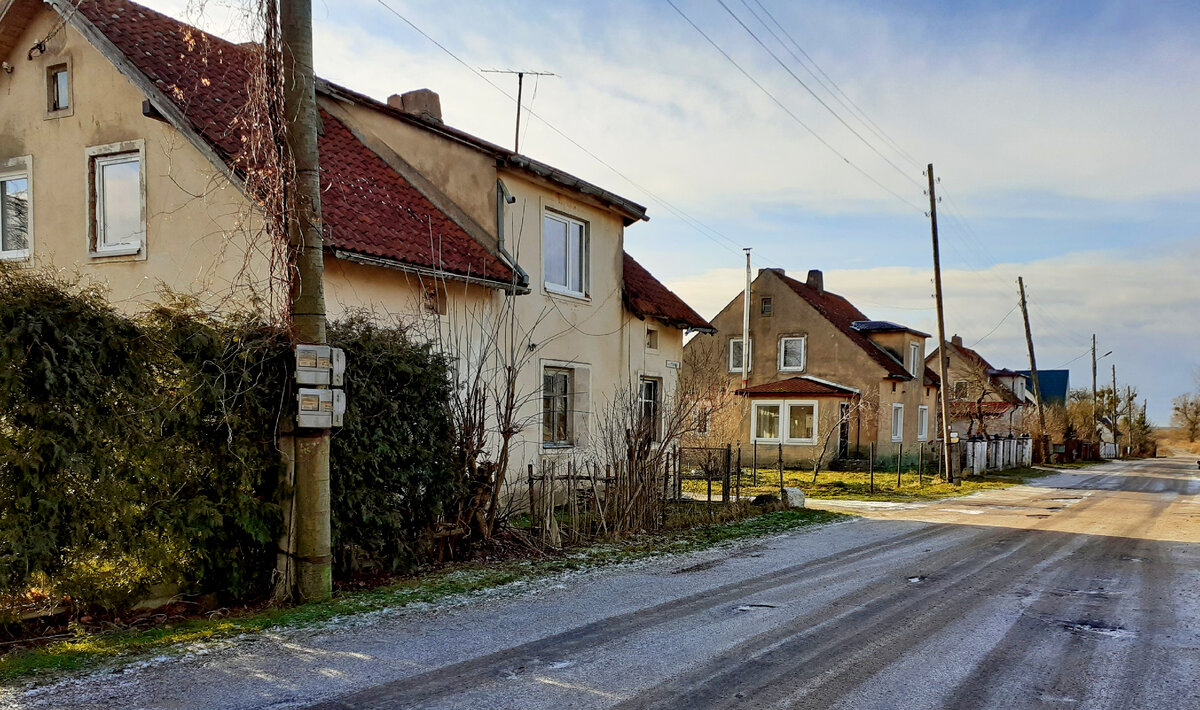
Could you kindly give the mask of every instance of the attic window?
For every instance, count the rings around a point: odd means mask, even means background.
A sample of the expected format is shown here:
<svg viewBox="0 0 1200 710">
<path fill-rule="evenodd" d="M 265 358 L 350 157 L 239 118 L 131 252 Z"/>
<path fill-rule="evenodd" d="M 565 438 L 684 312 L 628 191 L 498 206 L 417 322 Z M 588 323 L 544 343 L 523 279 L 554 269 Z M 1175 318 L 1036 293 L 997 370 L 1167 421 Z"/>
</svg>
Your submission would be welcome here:
<svg viewBox="0 0 1200 710">
<path fill-rule="evenodd" d="M 773 312 L 773 302 L 771 297 L 762 297 L 760 303 L 760 312 L 762 316 L 771 316 Z"/>
<path fill-rule="evenodd" d="M 71 97 L 71 88 L 70 67 L 66 62 L 48 67 L 46 76 L 47 84 L 47 109 L 48 117 L 53 118 L 68 116 L 74 112 Z"/>
<path fill-rule="evenodd" d="M 659 334 L 656 329 L 648 328 L 646 332 L 646 348 L 649 350 L 657 350 L 659 345 Z"/>
</svg>

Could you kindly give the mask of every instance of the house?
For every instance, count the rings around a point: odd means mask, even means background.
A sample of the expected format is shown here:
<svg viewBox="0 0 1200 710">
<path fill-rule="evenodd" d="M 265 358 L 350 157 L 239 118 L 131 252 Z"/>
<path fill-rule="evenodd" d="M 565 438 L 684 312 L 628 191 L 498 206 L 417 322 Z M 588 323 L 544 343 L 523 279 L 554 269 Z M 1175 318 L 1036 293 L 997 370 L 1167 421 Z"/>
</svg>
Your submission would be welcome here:
<svg viewBox="0 0 1200 710">
<path fill-rule="evenodd" d="M 937 438 L 934 429 L 938 379 L 925 365 L 925 333 L 895 323 L 872 320 L 842 296 L 825 289 L 822 271 L 812 269 L 803 281 L 789 277 L 783 269 L 760 269 L 750 288 L 751 301 L 748 352 L 749 367 L 742 385 L 743 294 L 738 294 L 712 321 L 716 337 L 693 338 L 685 348 L 685 368 L 712 368 L 743 401 L 733 405 L 738 443 L 746 450 L 756 447 L 772 461 L 781 455 L 785 462 L 807 464 L 818 458 L 824 460 L 865 457 L 874 443 L 877 457 L 917 457 L 919 445 Z"/>
<path fill-rule="evenodd" d="M 624 249 L 625 229 L 646 219 L 645 207 L 576 177 L 456 129 L 444 122 L 438 94 L 424 89 L 391 96 L 385 103 L 318 79 L 326 302 L 330 319 L 360 308 L 417 322 L 464 363 L 495 371 L 501 354 L 512 351 L 521 427 L 513 442 L 512 470 L 588 446 L 589 417 L 607 400 L 633 391 L 651 413 L 673 394 L 686 331 L 712 327 L 632 258 Z M 226 41 L 127 0 L 0 0 L 0 93 L 0 186 L 26 216 L 3 221 L 2 259 L 73 270 L 107 285 L 114 303 L 131 311 L 157 299 L 162 285 L 218 306 L 249 304 L 277 310 L 287 289 L 281 245 L 269 228 L 272 171 L 260 132 L 249 131 L 261 107 L 257 46 Z"/>
<path fill-rule="evenodd" d="M 964 345 L 961 336 L 954 334 L 947 349 L 947 391 L 951 430 L 963 438 L 993 435 L 1013 435 L 1019 429 L 1021 408 L 1026 405 L 1025 377 L 1018 371 L 996 368 L 976 351 Z M 925 361 L 930 368 L 936 367 L 939 350 L 935 350 Z"/>
</svg>

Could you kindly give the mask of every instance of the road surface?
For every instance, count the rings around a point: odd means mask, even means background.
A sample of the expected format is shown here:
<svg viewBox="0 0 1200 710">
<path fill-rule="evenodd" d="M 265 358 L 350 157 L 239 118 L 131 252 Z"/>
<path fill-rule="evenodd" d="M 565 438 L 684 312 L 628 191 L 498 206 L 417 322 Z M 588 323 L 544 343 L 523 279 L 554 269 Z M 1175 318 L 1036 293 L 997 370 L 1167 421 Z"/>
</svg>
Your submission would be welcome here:
<svg viewBox="0 0 1200 710">
<path fill-rule="evenodd" d="M 868 517 L 751 544 L 538 585 L 519 596 L 488 599 L 440 611 L 367 619 L 349 628 L 250 640 L 204 655 L 161 661 L 119 676 L 94 677 L 4 699 L 18 707 L 617 708 L 1200 708 L 1200 480 L 1194 459 L 1158 459 L 1062 473 L 1019 487 L 927 504 L 843 504 Z"/>
</svg>

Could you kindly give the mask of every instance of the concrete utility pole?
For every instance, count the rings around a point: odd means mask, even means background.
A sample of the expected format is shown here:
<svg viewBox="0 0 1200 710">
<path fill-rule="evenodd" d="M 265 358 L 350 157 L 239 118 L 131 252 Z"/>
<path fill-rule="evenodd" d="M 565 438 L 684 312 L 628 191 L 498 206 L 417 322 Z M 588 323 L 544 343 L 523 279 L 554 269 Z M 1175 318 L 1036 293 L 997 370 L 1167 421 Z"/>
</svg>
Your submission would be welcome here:
<svg viewBox="0 0 1200 710">
<path fill-rule="evenodd" d="M 279 18 L 282 48 L 285 123 L 288 152 L 294 165 L 294 175 L 285 181 L 287 196 L 288 254 L 291 280 L 290 304 L 293 343 L 326 344 L 326 315 L 323 288 L 323 255 L 318 146 L 318 113 L 314 88 L 311 0 L 281 0 Z M 330 430 L 297 428 L 295 435 L 295 464 L 294 512 L 292 522 L 296 531 L 296 593 L 300 602 L 328 599 L 331 595 Z"/>
<path fill-rule="evenodd" d="M 1024 320 L 1024 325 L 1031 370 L 1031 378 L 1038 410 L 1041 433 L 1039 446 L 1043 453 L 1043 461 L 1047 463 L 1050 451 L 1046 450 L 1047 429 L 1042 396 L 1039 380 L 1028 312 L 1023 277 L 1018 277 L 1018 281 L 1020 297 L 1020 304 Z"/>
<path fill-rule="evenodd" d="M 955 482 L 950 454 L 950 429 L 948 413 L 947 374 L 948 353 L 945 332 L 942 285 L 940 266 L 940 258 L 936 206 L 934 167 L 932 163 L 927 165 L 928 188 L 930 211 L 935 286 L 939 365 L 939 401 L 941 412 L 942 458 L 945 463 L 947 482 Z"/>
</svg>

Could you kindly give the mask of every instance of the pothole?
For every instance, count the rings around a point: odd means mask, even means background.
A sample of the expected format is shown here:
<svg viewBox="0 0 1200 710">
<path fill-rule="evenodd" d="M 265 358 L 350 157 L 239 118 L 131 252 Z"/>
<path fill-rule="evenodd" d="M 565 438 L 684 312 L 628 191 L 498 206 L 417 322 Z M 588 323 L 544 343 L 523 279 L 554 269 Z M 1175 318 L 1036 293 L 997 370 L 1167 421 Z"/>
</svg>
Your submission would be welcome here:
<svg viewBox="0 0 1200 710">
<path fill-rule="evenodd" d="M 927 578 L 921 574 L 916 576 L 907 577 L 907 581 L 910 583 L 919 583 L 925 580 Z"/>
<path fill-rule="evenodd" d="M 710 560 L 672 571 L 672 574 L 679 574 L 709 570 L 720 564 L 723 560 Z"/>
<path fill-rule="evenodd" d="M 1112 638 L 1126 638 L 1134 636 L 1135 632 L 1122 628 L 1124 627 L 1104 625 L 1098 622 L 1084 621 L 1070 622 L 1062 620 L 1061 624 L 1064 629 L 1072 632 L 1093 635 L 1097 635 Z"/>
</svg>

